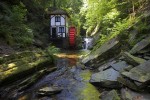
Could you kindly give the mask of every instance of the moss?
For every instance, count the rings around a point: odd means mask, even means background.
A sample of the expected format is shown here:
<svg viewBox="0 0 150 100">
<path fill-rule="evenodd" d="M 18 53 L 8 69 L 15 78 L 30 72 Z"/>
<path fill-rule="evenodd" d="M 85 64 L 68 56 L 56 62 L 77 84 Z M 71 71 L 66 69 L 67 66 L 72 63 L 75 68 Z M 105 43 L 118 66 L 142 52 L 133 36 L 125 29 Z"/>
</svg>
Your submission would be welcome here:
<svg viewBox="0 0 150 100">
<path fill-rule="evenodd" d="M 83 73 L 82 71 L 80 75 L 79 75 L 83 80 L 84 81 L 86 82 L 83 82 L 83 86 L 80 88 L 76 90 L 78 90 L 75 95 L 77 96 L 78 100 L 99 100 L 100 93 L 99 92 L 93 85 L 88 82 L 89 81 L 92 74 L 89 70 L 84 70 Z M 79 93 L 81 94 L 78 94 Z"/>
<path fill-rule="evenodd" d="M 79 100 L 95 100 L 99 100 L 100 93 L 99 92 L 92 84 L 88 83 L 82 88 L 81 92 L 81 96 L 83 97 L 79 97 Z M 83 99 L 83 98 L 84 98 L 85 99 Z"/>
<path fill-rule="evenodd" d="M 29 51 L 25 51 L 25 52 L 18 53 L 7 56 L 1 57 L 0 60 L 0 64 L 8 62 L 8 63 L 16 60 L 19 59 L 27 57 L 30 57 L 34 55 L 34 53 Z"/>
<path fill-rule="evenodd" d="M 89 71 L 87 71 L 80 74 L 80 76 L 81 76 L 83 80 L 88 81 L 90 80 L 92 73 Z"/>
<path fill-rule="evenodd" d="M 19 53 L 8 56 L 3 57 L 3 64 L 1 64 L 0 69 L 0 86 L 3 83 L 8 83 L 16 80 L 24 76 L 34 73 L 34 72 L 46 67 L 46 66 L 50 66 L 48 65 L 52 64 L 52 59 L 49 58 L 51 57 L 46 57 L 46 53 L 44 56 L 43 54 L 45 53 L 39 52 L 21 52 L 23 53 Z"/>
</svg>

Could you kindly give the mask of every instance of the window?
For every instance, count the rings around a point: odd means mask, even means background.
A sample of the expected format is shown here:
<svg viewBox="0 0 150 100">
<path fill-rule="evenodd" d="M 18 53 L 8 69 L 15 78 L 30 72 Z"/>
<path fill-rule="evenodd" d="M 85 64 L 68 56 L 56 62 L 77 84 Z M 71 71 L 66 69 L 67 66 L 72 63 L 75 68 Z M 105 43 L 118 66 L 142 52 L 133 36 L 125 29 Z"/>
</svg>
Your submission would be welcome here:
<svg viewBox="0 0 150 100">
<path fill-rule="evenodd" d="M 55 22 L 60 22 L 60 16 L 56 16 L 55 18 Z"/>
<path fill-rule="evenodd" d="M 59 33 L 64 33 L 64 27 L 59 27 Z"/>
</svg>

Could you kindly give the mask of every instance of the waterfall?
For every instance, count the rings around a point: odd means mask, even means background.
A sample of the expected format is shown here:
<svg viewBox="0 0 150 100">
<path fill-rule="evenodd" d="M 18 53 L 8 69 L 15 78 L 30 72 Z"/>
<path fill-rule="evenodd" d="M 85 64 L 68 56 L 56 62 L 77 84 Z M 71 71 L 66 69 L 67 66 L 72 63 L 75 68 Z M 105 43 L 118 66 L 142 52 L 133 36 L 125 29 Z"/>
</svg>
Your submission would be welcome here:
<svg viewBox="0 0 150 100">
<path fill-rule="evenodd" d="M 93 38 L 87 37 L 83 39 L 83 49 L 87 50 L 88 49 L 92 48 L 92 44 Z"/>
</svg>

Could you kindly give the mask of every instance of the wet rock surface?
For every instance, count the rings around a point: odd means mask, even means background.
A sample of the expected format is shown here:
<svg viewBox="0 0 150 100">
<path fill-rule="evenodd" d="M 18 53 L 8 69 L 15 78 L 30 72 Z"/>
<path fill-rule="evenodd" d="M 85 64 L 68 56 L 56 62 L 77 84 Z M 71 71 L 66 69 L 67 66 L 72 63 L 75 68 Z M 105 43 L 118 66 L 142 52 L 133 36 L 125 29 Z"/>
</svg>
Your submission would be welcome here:
<svg viewBox="0 0 150 100">
<path fill-rule="evenodd" d="M 35 81 L 30 80 L 31 77 L 24 79 L 5 87 L 0 88 L 0 98 L 3 99 L 7 100 L 11 99 L 20 100 L 99 100 L 100 93 L 99 92 L 93 85 L 89 83 L 90 78 L 91 76 L 91 72 L 88 70 L 83 70 L 83 66 L 80 66 L 83 64 L 78 63 L 72 67 L 68 64 L 70 60 L 67 58 L 60 58 L 62 59 L 58 59 L 56 66 L 57 66 L 57 70 L 50 71 L 49 73 L 47 72 L 46 71 L 47 75 L 44 76 L 44 75 L 35 82 Z M 37 74 L 33 76 L 34 77 L 39 75 L 39 73 L 37 73 Z M 18 85 L 16 84 L 20 84 L 19 88 L 17 88 Z M 21 90 L 20 87 L 20 86 L 22 86 Z M 30 83 L 31 81 L 31 85 Z M 28 84 L 29 82 L 29 86 Z M 27 84 L 27 88 L 26 86 Z M 24 87 L 25 85 L 25 89 Z"/>
<path fill-rule="evenodd" d="M 57 100 L 85 100 L 89 99 L 90 100 L 94 99 L 95 100 L 99 100 L 100 93 L 97 90 L 93 85 L 88 82 L 89 78 L 90 80 L 91 73 L 89 71 L 83 70 L 78 66 L 79 67 L 75 66 L 73 68 L 63 67 L 57 71 L 47 76 L 36 84 L 34 88 L 38 88 L 40 86 L 47 85 L 48 87 L 55 86 L 56 86 L 62 89 L 62 90 L 59 94 L 55 95 L 54 96 L 50 98 L 55 98 Z"/>
</svg>

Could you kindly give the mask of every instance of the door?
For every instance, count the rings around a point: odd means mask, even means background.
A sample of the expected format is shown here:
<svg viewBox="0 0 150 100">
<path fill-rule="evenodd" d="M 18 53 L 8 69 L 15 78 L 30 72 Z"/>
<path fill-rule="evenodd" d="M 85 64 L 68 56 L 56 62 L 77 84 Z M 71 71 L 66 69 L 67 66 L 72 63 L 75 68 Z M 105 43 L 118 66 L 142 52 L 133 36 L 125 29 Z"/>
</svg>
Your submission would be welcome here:
<svg viewBox="0 0 150 100">
<path fill-rule="evenodd" d="M 57 38 L 56 30 L 55 26 L 53 29 L 52 27 L 52 38 Z"/>
</svg>

